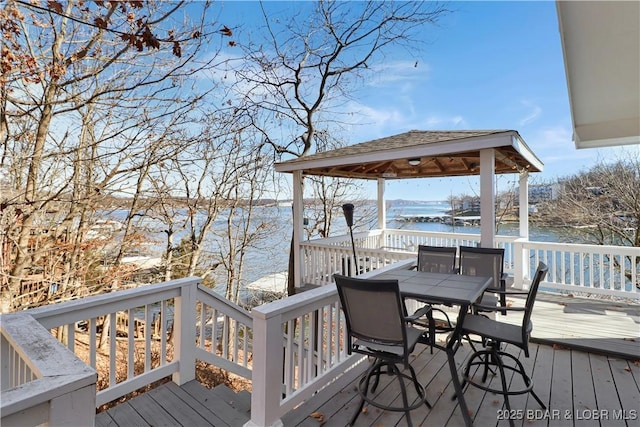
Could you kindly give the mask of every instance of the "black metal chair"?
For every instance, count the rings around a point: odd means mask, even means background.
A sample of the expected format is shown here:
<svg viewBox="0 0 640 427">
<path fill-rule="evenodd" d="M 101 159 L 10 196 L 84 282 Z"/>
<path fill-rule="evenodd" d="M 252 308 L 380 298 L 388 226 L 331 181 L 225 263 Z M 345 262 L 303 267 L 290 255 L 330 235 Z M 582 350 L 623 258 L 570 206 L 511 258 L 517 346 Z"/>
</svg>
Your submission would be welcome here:
<svg viewBox="0 0 640 427">
<path fill-rule="evenodd" d="M 431 339 L 426 331 L 412 326 L 412 322 L 429 312 L 430 307 L 426 306 L 411 316 L 407 316 L 405 305 L 400 293 L 397 280 L 378 280 L 354 278 L 335 274 L 334 277 L 346 322 L 348 351 L 367 355 L 372 359 L 372 363 L 359 381 L 358 390 L 361 397 L 360 403 L 349 424 L 353 425 L 362 410 L 365 402 L 384 410 L 405 412 L 408 426 L 412 426 L 410 411 L 424 404 L 431 409 L 431 404 L 427 401 L 424 387 L 419 383 L 414 369 L 410 363 L 409 358 L 417 343 L 429 344 Z M 369 396 L 369 391 L 374 393 L 378 385 L 382 370 L 385 366 L 387 373 L 396 377 L 399 383 L 402 397 L 402 406 L 388 406 L 375 401 L 375 396 Z M 410 404 L 404 379 L 410 379 L 416 391 L 417 397 Z M 398 365 L 409 371 L 409 375 L 400 369 Z M 373 384 L 370 389 L 370 381 L 375 377 Z"/>
<path fill-rule="evenodd" d="M 539 263 L 532 282 L 528 291 L 509 291 L 504 293 L 513 294 L 527 294 L 525 307 L 509 307 L 505 310 L 523 312 L 522 325 L 512 325 L 477 314 L 468 314 L 464 319 L 461 330 L 462 334 L 479 336 L 486 345 L 482 350 L 476 351 L 471 355 L 464 369 L 462 388 L 469 384 L 493 393 L 502 394 L 504 398 L 506 409 L 511 410 L 509 395 L 531 393 L 542 408 L 546 409 L 545 405 L 533 390 L 533 382 L 526 372 L 521 362 L 513 355 L 501 350 L 502 343 L 516 346 L 524 351 L 525 357 L 529 357 L 528 343 L 533 326 L 531 320 L 532 310 L 540 283 L 546 275 L 548 270 L 544 263 Z M 505 375 L 505 371 L 512 371 L 521 377 L 525 387 L 514 390 L 509 389 Z M 495 388 L 485 384 L 489 370 L 496 372 L 500 376 L 501 388 Z M 470 371 L 475 367 L 482 367 L 484 371 L 481 383 L 471 376 Z M 511 364 L 505 363 L 505 359 L 512 362 Z M 494 307 L 494 311 L 503 309 Z"/>
<path fill-rule="evenodd" d="M 464 246 L 460 246 L 460 255 L 459 270 L 462 275 L 484 276 L 493 277 L 493 283 L 487 289 L 481 300 L 478 304 L 472 306 L 472 311 L 477 314 L 480 311 L 490 311 L 480 307 L 492 307 L 501 306 L 500 313 L 506 315 L 506 309 L 507 305 L 506 296 L 506 276 L 503 271 L 504 261 L 504 248 L 487 248 Z"/>
<path fill-rule="evenodd" d="M 445 273 L 456 273 L 456 259 L 457 247 L 442 247 L 438 246 L 418 245 L 417 270 L 426 272 Z"/>
<path fill-rule="evenodd" d="M 442 247 L 438 246 L 418 245 L 418 252 L 416 269 L 420 271 L 451 274 L 457 272 L 456 267 L 456 263 L 457 247 Z M 433 312 L 440 312 L 445 318 L 438 319 L 431 316 L 429 317 L 430 325 L 430 332 L 435 340 L 435 333 L 447 333 L 453 330 L 454 327 L 447 313 L 443 310 L 432 306 Z M 430 301 L 424 300 L 419 301 L 430 304 Z"/>
</svg>

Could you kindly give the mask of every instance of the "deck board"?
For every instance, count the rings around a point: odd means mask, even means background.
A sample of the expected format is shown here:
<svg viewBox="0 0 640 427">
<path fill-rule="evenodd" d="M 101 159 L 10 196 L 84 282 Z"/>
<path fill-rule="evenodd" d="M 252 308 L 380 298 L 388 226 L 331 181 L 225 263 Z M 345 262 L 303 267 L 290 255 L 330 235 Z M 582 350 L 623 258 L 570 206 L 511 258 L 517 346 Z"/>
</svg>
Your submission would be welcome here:
<svg viewBox="0 0 640 427">
<path fill-rule="evenodd" d="M 173 417 L 170 411 L 173 405 L 167 405 L 166 409 L 157 402 L 151 397 L 151 391 L 137 396 L 129 401 L 131 406 L 145 421 L 149 425 L 155 427 L 167 427 L 174 426 L 180 422 L 177 419 Z M 161 387 L 154 389 L 157 390 L 161 388 Z"/>
<path fill-rule="evenodd" d="M 534 324 L 529 359 L 520 354 L 520 359 L 533 378 L 535 391 L 548 407 L 548 412 L 543 411 L 530 395 L 512 396 L 512 409 L 521 409 L 535 418 L 515 420 L 517 427 L 613 425 L 637 427 L 640 410 L 640 305 L 613 301 L 564 297 L 540 292 L 531 318 Z M 138 425 L 233 426 L 242 426 L 249 418 L 245 401 L 214 392 L 193 381 L 180 387 L 170 382 L 160 387 L 167 390 L 143 394 L 96 416 L 96 425 L 107 427 Z M 444 352 L 435 349 L 432 355 L 428 347 L 420 345 L 414 365 L 421 383 L 426 384 L 428 400 L 433 404 L 433 409 L 422 406 L 411 412 L 414 425 L 457 427 L 464 425 L 457 401 L 452 399 L 453 389 L 449 369 Z M 336 393 L 320 393 L 281 418 L 286 427 L 345 426 L 359 403 L 355 377 L 350 384 Z M 506 422 L 496 420 L 497 411 L 503 408 L 503 398 L 470 386 L 464 393 L 477 426 L 508 426 Z M 356 426 L 402 426 L 406 424 L 402 415 L 369 407 L 358 419 Z M 380 385 L 379 391 L 389 403 L 400 398 L 398 385 Z M 610 419 L 600 422 L 575 417 L 585 418 L 585 410 L 605 411 Z M 460 371 L 470 354 L 469 344 L 464 344 L 455 356 Z M 517 316 L 496 316 L 501 322 L 518 323 Z M 612 416 L 615 409 L 631 420 L 614 420 Z M 511 302 L 517 306 L 524 301 L 515 297 Z M 519 349 L 506 347 L 517 355 Z"/>
<path fill-rule="evenodd" d="M 142 426 L 149 426 L 149 424 L 142 415 L 138 414 L 134 408 L 131 405 L 129 401 L 122 403 L 111 409 L 108 412 L 112 419 L 115 424 L 119 426 L 131 425 Z M 96 418 L 103 416 L 103 413 L 96 415 Z"/>
<path fill-rule="evenodd" d="M 637 380 L 638 366 L 634 361 L 541 344 L 530 345 L 530 358 L 520 355 L 520 359 L 532 376 L 535 390 L 554 417 L 541 417 L 545 414 L 533 398 L 527 395 L 511 397 L 512 409 L 521 410 L 523 414 L 535 414 L 539 419 L 522 418 L 516 421 L 516 426 L 607 425 L 636 426 L 639 419 L 615 420 L 611 417 L 615 410 L 628 417 L 637 417 L 640 413 L 640 386 Z M 248 414 L 235 414 L 209 390 L 193 381 L 180 387 L 170 382 L 155 389 L 97 415 L 96 425 L 109 426 L 150 425 L 217 426 L 241 426 L 248 420 Z M 417 349 L 415 364 L 419 380 L 427 386 L 427 395 L 434 408 L 423 406 L 411 412 L 414 425 L 463 426 L 463 420 L 456 400 L 452 399 L 453 387 L 444 351 L 436 350 L 431 354 L 427 346 Z M 331 395 L 319 393 L 318 398 L 305 403 L 295 412 L 285 415 L 282 420 L 285 427 L 345 426 L 357 407 L 356 378 L 341 390 Z M 470 386 L 464 392 L 476 426 L 504 426 L 509 424 L 497 420 L 497 411 L 503 408 L 503 398 Z M 366 413 L 360 415 L 355 426 L 402 426 L 406 423 L 400 414 L 367 407 Z M 388 379 L 382 378 L 378 391 L 387 402 L 400 399 L 397 385 L 384 383 Z M 585 411 L 604 411 L 610 418 L 604 424 L 585 419 Z M 456 361 L 461 367 L 470 354 L 469 344 L 464 344 L 456 355 Z M 519 349 L 507 347 L 507 351 L 519 354 Z M 322 422 L 311 414 L 322 415 Z M 515 377 L 511 386 L 516 386 Z"/>
<path fill-rule="evenodd" d="M 572 352 L 572 372 L 573 394 L 573 405 L 576 411 L 582 411 L 597 407 L 595 392 L 593 385 L 594 378 L 591 367 L 591 362 L 588 354 L 580 352 Z M 586 427 L 599 426 L 599 421 L 595 420 L 584 420 L 580 423 Z"/>
<path fill-rule="evenodd" d="M 624 409 L 623 414 L 640 414 L 640 391 L 631 367 L 636 365 L 632 361 L 542 344 L 531 344 L 529 359 L 520 354 L 520 359 L 533 378 L 535 391 L 545 403 L 549 412 L 543 410 L 530 395 L 511 396 L 512 410 L 522 410 L 524 417 L 516 421 L 516 426 L 550 426 L 573 425 L 576 417 L 587 406 L 589 410 L 604 411 L 611 418 L 614 410 Z M 431 356 L 426 347 L 419 357 L 427 357 L 430 361 L 419 374 L 419 379 L 432 379 L 428 384 L 428 395 L 439 394 L 439 398 L 433 399 L 434 408 L 430 410 L 421 407 L 411 412 L 414 425 L 435 425 L 453 427 L 464 425 L 457 403 L 452 398 L 453 388 L 445 358 Z M 503 398 L 470 386 L 464 393 L 474 418 L 474 424 L 484 426 L 494 425 L 501 426 L 509 424 L 495 419 L 499 409 L 503 409 Z M 345 426 L 355 408 L 353 383 L 333 398 L 317 407 L 317 412 L 324 416 L 324 426 Z M 402 416 L 380 414 L 378 409 L 369 408 L 359 416 L 356 426 L 383 426 L 403 425 Z M 282 419 L 285 426 L 320 426 L 317 419 L 310 417 L 300 422 L 290 423 L 286 416 Z M 463 361 L 468 357 L 468 344 L 458 354 Z M 393 391 L 397 396 L 386 396 L 387 401 L 398 397 L 397 391 L 387 387 L 386 392 Z M 598 371 L 591 380 L 591 365 Z M 591 425 L 589 420 L 581 420 L 579 425 Z M 518 354 L 518 349 L 511 349 L 512 354 Z M 618 421 L 612 419 L 610 424 L 615 426 Z M 604 424 L 596 423 L 592 425 L 609 425 L 609 420 Z M 443 390 L 436 390 L 443 385 Z M 528 413 L 532 418 L 526 419 Z"/>
<path fill-rule="evenodd" d="M 592 352 L 631 358 L 640 358 L 640 305 L 613 300 L 579 297 L 569 297 L 543 292 L 539 292 L 533 309 L 532 320 L 534 327 L 532 334 L 532 340 L 540 343 L 553 343 Z M 517 322 L 518 317 L 508 315 L 498 316 L 499 320 L 511 323 Z M 516 306 L 524 306 L 524 299 L 515 297 L 508 299 Z"/>
<path fill-rule="evenodd" d="M 552 376 L 550 401 L 554 403 L 555 408 L 559 409 L 563 412 L 573 407 L 573 401 L 572 397 L 573 393 L 571 365 L 571 351 L 559 347 L 554 353 Z M 549 427 L 555 427 L 574 426 L 571 417 L 560 416 L 560 417 L 551 419 L 549 423 Z"/>
</svg>

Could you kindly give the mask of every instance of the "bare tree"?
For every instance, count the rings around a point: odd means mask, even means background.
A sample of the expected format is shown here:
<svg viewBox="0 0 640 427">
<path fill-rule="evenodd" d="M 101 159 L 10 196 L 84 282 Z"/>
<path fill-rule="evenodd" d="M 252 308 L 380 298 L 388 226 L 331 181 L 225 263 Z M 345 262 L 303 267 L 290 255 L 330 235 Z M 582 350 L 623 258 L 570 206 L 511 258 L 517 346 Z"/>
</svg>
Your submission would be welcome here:
<svg viewBox="0 0 640 427">
<path fill-rule="evenodd" d="M 610 163 L 601 162 L 590 169 L 569 177 L 558 180 L 559 196 L 548 202 L 544 211 L 544 219 L 550 223 L 569 226 L 578 226 L 592 243 L 603 245 L 620 245 L 640 247 L 640 155 L 628 153 L 628 155 Z"/>
<path fill-rule="evenodd" d="M 3 225 L 2 311 L 10 310 L 11 296 L 20 293 L 20 284 L 46 260 L 55 257 L 62 259 L 69 274 L 64 283 L 71 283 L 79 258 L 87 252 L 78 249 L 90 217 L 110 193 L 124 195 L 134 181 L 135 192 L 144 187 L 146 170 L 171 152 L 166 140 L 184 120 L 184 116 L 201 98 L 199 91 L 182 91 L 189 78 L 203 69 L 214 66 L 215 52 L 202 61 L 200 51 L 211 35 L 204 31 L 206 4 L 200 4 L 202 14 L 193 22 L 173 19 L 184 3 L 129 2 L 61 3 L 52 0 L 43 6 L 36 2 L 9 0 L 0 13 L 0 23 L 3 28 L 0 131 L 0 169 L 10 177 L 3 185 L 3 196 L 1 201 Z M 71 248 L 70 255 L 55 253 L 62 243 Z M 50 272 L 55 281 L 60 273 Z"/>
<path fill-rule="evenodd" d="M 275 11 L 276 6 L 262 4 L 265 37 L 252 39 L 246 43 L 238 42 L 244 53 L 241 65 L 235 68 L 239 93 L 242 98 L 239 108 L 247 109 L 257 130 L 262 134 L 263 143 L 271 146 L 278 157 L 297 157 L 328 148 L 327 142 L 340 143 L 339 139 L 328 137 L 337 134 L 344 123 L 342 105 L 353 96 L 354 91 L 372 72 L 381 59 L 393 49 L 416 49 L 418 42 L 414 36 L 425 31 L 426 25 L 435 23 L 447 10 L 442 5 L 435 3 L 382 1 L 360 2 L 340 2 L 320 1 L 311 5 L 305 4 L 297 10 L 288 2 L 286 11 Z M 289 275 L 288 293 L 295 293 L 293 275 Z M 299 11 L 311 9 L 311 13 L 303 16 Z"/>
<path fill-rule="evenodd" d="M 640 247 L 640 153 L 628 151 L 613 162 L 607 163 L 601 161 L 590 169 L 569 177 L 559 179 L 556 185 L 560 190 L 558 196 L 540 206 L 540 220 L 548 224 L 572 227 L 587 242 L 600 245 L 618 245 Z M 624 265 L 628 280 L 631 280 L 633 267 L 638 270 L 640 259 L 636 259 L 636 265 Z M 616 259 L 615 257 L 608 262 L 617 263 L 630 263 L 632 259 Z M 635 283 L 635 287 L 640 287 L 640 283 Z"/>
<path fill-rule="evenodd" d="M 268 163 L 269 157 L 264 155 L 263 148 L 243 144 L 242 134 L 238 134 L 234 149 L 230 150 L 226 165 L 234 170 L 234 182 L 225 198 L 229 201 L 228 208 L 225 212 L 225 219 L 226 227 L 215 237 L 218 244 L 220 259 L 226 275 L 225 282 L 226 288 L 225 295 L 227 299 L 237 303 L 241 302 L 241 291 L 245 286 L 244 273 L 250 263 L 260 263 L 269 252 L 264 246 L 274 227 L 277 219 L 272 217 L 265 212 L 264 208 L 259 205 L 261 199 L 272 187 Z"/>
</svg>

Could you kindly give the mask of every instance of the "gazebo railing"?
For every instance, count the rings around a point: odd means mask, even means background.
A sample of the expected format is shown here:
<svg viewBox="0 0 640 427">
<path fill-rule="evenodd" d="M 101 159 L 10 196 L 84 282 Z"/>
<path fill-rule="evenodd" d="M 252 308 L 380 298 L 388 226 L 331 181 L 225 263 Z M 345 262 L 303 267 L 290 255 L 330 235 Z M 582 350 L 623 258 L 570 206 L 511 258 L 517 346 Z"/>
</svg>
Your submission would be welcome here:
<svg viewBox="0 0 640 427">
<path fill-rule="evenodd" d="M 545 290 L 553 292 L 593 294 L 626 298 L 636 300 L 640 299 L 640 248 L 635 247 L 533 242 L 513 236 L 496 236 L 495 245 L 505 249 L 504 271 L 513 277 L 514 286 L 519 288 L 527 285 L 539 260 L 549 264 L 550 271 Z M 478 234 L 426 232 L 422 231 L 387 229 L 354 234 L 356 261 L 350 246 L 350 237 L 347 235 L 309 241 L 300 244 L 303 259 L 302 268 L 302 283 L 320 286 L 332 283 L 331 276 L 336 273 L 352 276 L 356 274 L 355 263 L 359 274 L 378 269 L 396 262 L 416 257 L 418 245 L 453 246 L 477 246 L 481 240 Z"/>
<path fill-rule="evenodd" d="M 593 245 L 522 241 L 518 241 L 515 245 L 515 252 L 522 254 L 524 275 L 531 278 L 536 266 L 540 260 L 550 267 L 546 279 L 547 285 L 544 289 L 558 292 L 587 294 L 622 298 L 636 300 L 640 300 L 640 248 L 636 247 Z"/>
</svg>

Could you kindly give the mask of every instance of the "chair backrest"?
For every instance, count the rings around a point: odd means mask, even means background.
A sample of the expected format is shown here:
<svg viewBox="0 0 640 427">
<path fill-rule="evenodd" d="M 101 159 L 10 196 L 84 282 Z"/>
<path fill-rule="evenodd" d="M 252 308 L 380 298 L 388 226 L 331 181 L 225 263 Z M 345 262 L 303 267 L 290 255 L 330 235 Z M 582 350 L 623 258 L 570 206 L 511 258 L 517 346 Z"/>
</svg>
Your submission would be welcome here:
<svg viewBox="0 0 640 427">
<path fill-rule="evenodd" d="M 504 258 L 504 248 L 485 248 L 465 246 L 460 246 L 460 273 L 465 275 L 480 276 L 486 276 L 494 278 L 493 284 L 487 289 L 492 290 L 501 290 L 500 282 L 503 274 Z"/>
<path fill-rule="evenodd" d="M 343 311 L 345 315 L 350 352 L 352 348 L 352 337 L 361 341 L 379 344 L 404 346 L 405 351 L 407 346 L 406 325 L 404 318 L 406 314 L 400 294 L 397 280 L 378 280 L 354 278 L 336 274 L 332 277 L 334 277 Z"/>
<path fill-rule="evenodd" d="M 525 302 L 525 308 L 522 325 L 523 337 L 523 342 L 527 344 L 532 327 L 530 323 L 533 307 L 540 283 L 545 277 L 548 271 L 548 267 L 543 263 L 539 262 L 538 266 L 528 292 L 526 301 Z"/>
<path fill-rule="evenodd" d="M 440 247 L 436 246 L 418 245 L 417 270 L 419 271 L 441 273 L 453 273 L 455 269 L 457 247 Z"/>
</svg>

